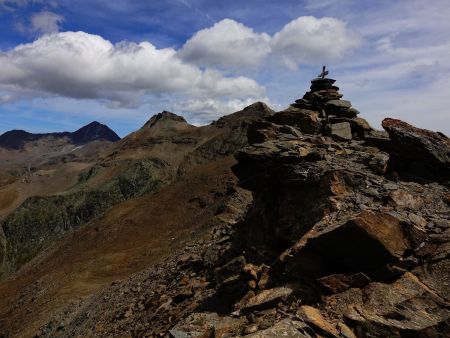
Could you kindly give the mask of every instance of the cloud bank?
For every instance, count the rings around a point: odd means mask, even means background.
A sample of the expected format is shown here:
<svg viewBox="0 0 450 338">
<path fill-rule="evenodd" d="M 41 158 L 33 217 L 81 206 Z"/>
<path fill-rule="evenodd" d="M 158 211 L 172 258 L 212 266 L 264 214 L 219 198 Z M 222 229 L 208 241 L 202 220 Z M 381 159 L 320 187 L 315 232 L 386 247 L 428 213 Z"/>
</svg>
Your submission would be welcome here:
<svg viewBox="0 0 450 338">
<path fill-rule="evenodd" d="M 103 100 L 111 107 L 137 107 L 156 97 L 170 96 L 183 104 L 186 111 L 204 113 L 208 108 L 215 114 L 220 109 L 239 108 L 253 100 L 266 100 L 264 87 L 249 77 L 236 75 L 242 73 L 242 69 L 262 66 L 267 58 L 281 58 L 288 67 L 295 67 L 300 63 L 316 63 L 325 60 L 341 58 L 344 54 L 358 45 L 358 41 L 354 34 L 348 31 L 344 23 L 335 19 L 327 18 L 301 17 L 291 22 L 273 36 L 258 32 L 234 20 L 226 19 L 196 33 L 178 50 L 171 48 L 159 49 L 147 41 L 139 43 L 125 42 L 114 44 L 100 36 L 81 32 L 58 32 L 63 17 L 46 11 L 34 15 L 31 19 L 33 29 L 43 35 L 31 43 L 23 44 L 0 54 L 0 101 L 8 102 L 25 97 L 60 97 Z"/>
<path fill-rule="evenodd" d="M 335 61 L 340 59 L 359 46 L 360 40 L 356 34 L 347 28 L 345 22 L 332 18 L 317 18 L 309 16 L 297 18 L 286 25 L 278 32 L 271 36 L 265 33 L 258 33 L 242 24 L 230 19 L 224 19 L 212 27 L 201 30 L 185 43 L 179 54 L 184 59 L 200 66 L 215 67 L 225 69 L 233 68 L 237 69 L 245 67 L 255 68 L 263 63 L 264 59 L 270 55 L 283 61 L 285 65 L 296 70 L 299 64 L 316 64 L 330 60 Z"/>
<path fill-rule="evenodd" d="M 173 49 L 158 49 L 149 42 L 135 43 L 122 42 L 115 45 L 99 36 L 80 32 L 64 32 L 44 36 L 29 44 L 20 45 L 9 51 L 0 55 L 0 82 L 5 89 L 20 95 L 21 90 L 35 92 L 35 95 L 55 95 L 83 99 L 104 99 L 120 105 L 138 105 L 143 103 L 146 95 L 178 94 L 196 98 L 241 97 L 258 97 L 264 95 L 264 88 L 251 79 L 244 77 L 224 77 L 220 72 L 213 70 L 202 70 L 181 60 Z"/>
</svg>

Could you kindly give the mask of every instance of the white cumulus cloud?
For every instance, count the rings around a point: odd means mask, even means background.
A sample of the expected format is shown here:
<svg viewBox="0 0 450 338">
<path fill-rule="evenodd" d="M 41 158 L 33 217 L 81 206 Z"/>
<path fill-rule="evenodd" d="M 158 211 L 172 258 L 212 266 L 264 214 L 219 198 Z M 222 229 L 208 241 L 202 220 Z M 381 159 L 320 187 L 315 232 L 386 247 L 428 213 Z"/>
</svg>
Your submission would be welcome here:
<svg viewBox="0 0 450 338">
<path fill-rule="evenodd" d="M 190 39 L 184 45 L 179 53 L 181 57 L 187 61 L 203 66 L 224 68 L 223 69 L 246 67 L 253 67 L 260 64 L 265 57 L 270 53 L 270 36 L 265 33 L 257 33 L 252 29 L 240 23 L 230 19 L 224 19 L 213 26 L 199 31 Z"/>
<path fill-rule="evenodd" d="M 245 77 L 224 77 L 220 72 L 212 70 L 202 70 L 181 60 L 172 48 L 158 49 L 149 42 L 135 43 L 123 42 L 115 45 L 99 36 L 80 32 L 66 32 L 45 35 L 32 43 L 20 45 L 9 51 L 0 54 L 0 86 L 3 85 L 3 90 L 29 91 L 73 98 L 83 98 L 104 99 L 119 105 L 139 105 L 141 99 L 147 95 L 156 95 L 175 94 L 198 98 L 211 97 L 217 98 L 230 96 L 234 98 L 247 97 L 255 97 L 263 95 L 264 89 L 253 80 Z"/>
<path fill-rule="evenodd" d="M 282 57 L 287 66 L 293 68 L 302 63 L 313 64 L 340 59 L 359 45 L 360 41 L 357 35 L 348 29 L 343 21 L 336 19 L 327 17 L 323 18 L 317 18 L 310 16 L 306 16 L 297 18 L 289 23 L 280 31 L 275 34 L 271 42 L 274 52 Z"/>
<path fill-rule="evenodd" d="M 300 64 L 317 64 L 328 61 L 337 61 L 354 49 L 359 46 L 360 40 L 356 34 L 347 28 L 343 21 L 329 17 L 317 18 L 310 16 L 304 16 L 291 21 L 272 37 L 265 33 L 258 33 L 243 24 L 230 19 L 225 19 L 209 28 L 201 30 L 185 43 L 179 54 L 185 60 L 201 66 L 216 67 L 223 69 L 253 68 L 259 65 L 270 55 L 275 58 L 282 60 L 284 64 L 290 68 L 295 68 Z"/>
</svg>

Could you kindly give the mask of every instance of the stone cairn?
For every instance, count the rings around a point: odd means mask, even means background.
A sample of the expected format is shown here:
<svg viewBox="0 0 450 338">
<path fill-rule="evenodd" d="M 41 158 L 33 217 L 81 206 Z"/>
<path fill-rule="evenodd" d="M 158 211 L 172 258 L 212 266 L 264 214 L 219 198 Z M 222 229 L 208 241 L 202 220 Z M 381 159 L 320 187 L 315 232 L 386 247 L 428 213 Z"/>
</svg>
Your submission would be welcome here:
<svg viewBox="0 0 450 338">
<path fill-rule="evenodd" d="M 334 137 L 346 140 L 354 138 L 362 138 L 373 129 L 369 125 L 364 119 L 356 117 L 360 112 L 351 106 L 351 102 L 346 100 L 342 100 L 343 95 L 339 93 L 339 88 L 333 84 L 337 81 L 327 77 L 328 73 L 324 65 L 322 72 L 319 77 L 312 80 L 310 90 L 304 94 L 303 98 L 296 100 L 291 106 L 291 111 L 299 110 L 303 112 L 308 111 L 317 112 L 322 125 L 321 132 Z"/>
</svg>

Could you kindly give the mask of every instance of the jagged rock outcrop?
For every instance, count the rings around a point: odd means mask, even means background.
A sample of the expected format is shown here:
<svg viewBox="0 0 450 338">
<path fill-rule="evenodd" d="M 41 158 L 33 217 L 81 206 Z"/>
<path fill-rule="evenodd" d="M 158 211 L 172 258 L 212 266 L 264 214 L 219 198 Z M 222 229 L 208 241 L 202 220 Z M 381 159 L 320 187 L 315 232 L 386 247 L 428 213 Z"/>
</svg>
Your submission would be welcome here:
<svg viewBox="0 0 450 338">
<path fill-rule="evenodd" d="M 417 128 L 399 120 L 386 118 L 382 123 L 383 128 L 387 131 L 391 140 L 391 147 L 390 151 L 393 158 L 393 167 L 399 167 L 399 170 L 417 176 L 430 179 L 437 179 L 449 184 L 448 179 L 450 175 L 450 139 L 444 134 Z"/>
</svg>

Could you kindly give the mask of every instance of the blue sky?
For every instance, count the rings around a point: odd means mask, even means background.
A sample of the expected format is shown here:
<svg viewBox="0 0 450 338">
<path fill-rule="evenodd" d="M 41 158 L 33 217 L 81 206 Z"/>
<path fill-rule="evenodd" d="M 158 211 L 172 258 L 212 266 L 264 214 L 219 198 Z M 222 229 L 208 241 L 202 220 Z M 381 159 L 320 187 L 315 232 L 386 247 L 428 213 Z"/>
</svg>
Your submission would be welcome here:
<svg viewBox="0 0 450 338">
<path fill-rule="evenodd" d="M 276 110 L 282 110 L 308 89 L 310 79 L 316 76 L 323 64 L 327 64 L 341 91 L 376 129 L 384 117 L 396 117 L 421 127 L 450 133 L 450 114 L 448 98 L 450 91 L 450 5 L 448 0 L 386 0 L 368 1 L 350 0 L 224 1 L 188 0 L 147 1 L 67 0 L 0 0 L 0 133 L 15 128 L 38 132 L 73 130 L 93 120 L 108 124 L 122 136 L 138 128 L 152 115 L 164 109 L 183 115 L 192 123 L 202 124 L 239 109 L 257 100 L 265 101 Z"/>
</svg>

